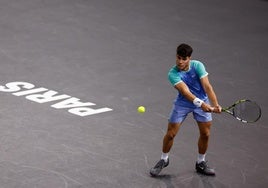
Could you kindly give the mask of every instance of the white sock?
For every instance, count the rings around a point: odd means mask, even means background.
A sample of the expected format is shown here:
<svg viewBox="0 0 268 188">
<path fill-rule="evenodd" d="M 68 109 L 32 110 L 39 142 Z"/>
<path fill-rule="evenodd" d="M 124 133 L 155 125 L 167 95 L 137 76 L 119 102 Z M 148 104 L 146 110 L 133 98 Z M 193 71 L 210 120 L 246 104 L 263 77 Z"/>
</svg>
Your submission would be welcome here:
<svg viewBox="0 0 268 188">
<path fill-rule="evenodd" d="M 197 163 L 200 163 L 206 160 L 205 159 L 206 154 L 198 154 Z"/>
<path fill-rule="evenodd" d="M 167 162 L 169 153 L 162 153 L 161 158 L 162 160 L 163 158 L 165 162 Z"/>
</svg>

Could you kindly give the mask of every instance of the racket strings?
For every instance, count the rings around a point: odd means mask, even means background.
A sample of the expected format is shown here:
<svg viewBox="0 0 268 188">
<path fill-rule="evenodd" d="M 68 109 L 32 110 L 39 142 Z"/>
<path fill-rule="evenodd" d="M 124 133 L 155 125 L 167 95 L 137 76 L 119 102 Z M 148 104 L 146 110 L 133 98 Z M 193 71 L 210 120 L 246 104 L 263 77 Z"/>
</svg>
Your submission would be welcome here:
<svg viewBox="0 0 268 188">
<path fill-rule="evenodd" d="M 255 103 L 251 101 L 247 101 L 240 103 L 235 106 L 233 110 L 234 115 L 239 118 L 246 121 L 250 122 L 254 122 L 258 120 L 259 119 L 261 115 L 261 111 L 259 106 Z"/>
</svg>

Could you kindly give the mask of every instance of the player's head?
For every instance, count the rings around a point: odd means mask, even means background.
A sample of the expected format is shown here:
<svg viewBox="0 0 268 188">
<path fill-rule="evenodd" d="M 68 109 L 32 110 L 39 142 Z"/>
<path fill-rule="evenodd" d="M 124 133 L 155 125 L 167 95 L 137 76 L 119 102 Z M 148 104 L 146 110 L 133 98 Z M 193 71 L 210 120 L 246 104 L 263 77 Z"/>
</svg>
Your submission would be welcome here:
<svg viewBox="0 0 268 188">
<path fill-rule="evenodd" d="M 180 44 L 177 48 L 177 52 L 176 50 L 177 53 L 177 56 L 184 57 L 182 58 L 191 57 L 191 55 L 193 51 L 192 47 L 190 45 L 184 43 Z"/>
</svg>

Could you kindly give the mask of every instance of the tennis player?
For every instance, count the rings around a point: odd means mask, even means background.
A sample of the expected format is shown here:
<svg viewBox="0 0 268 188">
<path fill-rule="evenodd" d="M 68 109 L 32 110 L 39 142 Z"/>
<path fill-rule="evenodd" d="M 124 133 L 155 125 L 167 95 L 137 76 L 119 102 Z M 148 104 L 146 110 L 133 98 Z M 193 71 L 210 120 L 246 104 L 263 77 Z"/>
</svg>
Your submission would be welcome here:
<svg viewBox="0 0 268 188">
<path fill-rule="evenodd" d="M 192 113 L 198 125 L 200 134 L 198 142 L 198 154 L 195 166 L 197 172 L 206 175 L 214 176 L 215 172 L 214 169 L 209 167 L 205 158 L 209 142 L 210 130 L 212 123 L 212 117 L 211 112 L 217 113 L 221 113 L 221 107 L 218 102 L 217 98 L 212 86 L 209 81 L 207 72 L 202 62 L 195 60 L 191 60 L 191 56 L 193 51 L 192 47 L 187 44 L 181 44 L 177 47 L 176 64 L 170 70 L 168 74 L 169 81 L 178 91 L 178 95 L 174 103 L 173 108 L 170 114 L 167 131 L 163 139 L 162 154 L 160 160 L 150 171 L 151 176 L 157 176 L 163 168 L 169 166 L 169 153 L 173 144 L 174 139 L 178 132 L 181 125 L 189 113 Z"/>
</svg>

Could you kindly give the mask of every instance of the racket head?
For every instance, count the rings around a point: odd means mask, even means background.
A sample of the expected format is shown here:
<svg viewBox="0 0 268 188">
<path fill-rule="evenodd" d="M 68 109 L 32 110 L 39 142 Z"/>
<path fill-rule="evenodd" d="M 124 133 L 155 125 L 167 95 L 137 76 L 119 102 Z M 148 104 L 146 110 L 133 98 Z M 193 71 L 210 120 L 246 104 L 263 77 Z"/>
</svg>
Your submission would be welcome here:
<svg viewBox="0 0 268 188">
<path fill-rule="evenodd" d="M 225 108 L 222 110 L 232 115 L 237 119 L 243 122 L 244 123 L 253 123 L 259 120 L 261 116 L 261 109 L 259 105 L 255 102 L 247 99 L 243 99 L 238 101 L 231 106 L 227 108 Z"/>
</svg>

